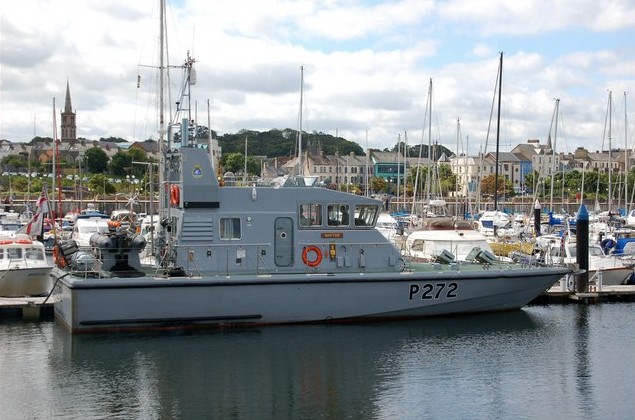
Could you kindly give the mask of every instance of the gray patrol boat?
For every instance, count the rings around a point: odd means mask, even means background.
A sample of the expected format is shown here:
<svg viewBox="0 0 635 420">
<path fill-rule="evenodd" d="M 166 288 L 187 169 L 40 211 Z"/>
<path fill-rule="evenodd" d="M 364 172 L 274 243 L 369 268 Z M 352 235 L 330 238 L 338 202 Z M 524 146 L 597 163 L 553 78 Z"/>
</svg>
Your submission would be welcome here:
<svg viewBox="0 0 635 420">
<path fill-rule="evenodd" d="M 315 185 L 315 179 L 288 177 L 268 186 L 232 187 L 219 185 L 207 149 L 195 147 L 181 147 L 165 151 L 162 164 L 166 169 L 162 188 L 160 229 L 152 245 L 157 257 L 153 268 L 142 267 L 138 255 L 147 243 L 132 225 L 111 224 L 109 232 L 93 234 L 90 249 L 80 249 L 71 242 L 58 244 L 54 310 L 56 319 L 74 333 L 101 331 L 143 330 L 200 327 L 226 327 L 319 322 L 355 322 L 519 309 L 571 271 L 566 268 L 532 267 L 502 263 L 475 256 L 473 263 L 429 264 L 410 264 L 396 246 L 374 227 L 382 205 L 379 200 L 331 190 Z"/>
</svg>

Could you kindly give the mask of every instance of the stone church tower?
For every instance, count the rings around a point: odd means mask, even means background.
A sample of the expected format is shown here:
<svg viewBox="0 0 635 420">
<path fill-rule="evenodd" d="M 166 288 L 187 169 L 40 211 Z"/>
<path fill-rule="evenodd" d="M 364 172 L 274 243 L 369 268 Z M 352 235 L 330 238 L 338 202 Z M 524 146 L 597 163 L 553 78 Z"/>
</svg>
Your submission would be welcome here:
<svg viewBox="0 0 635 420">
<path fill-rule="evenodd" d="M 76 113 L 72 109 L 69 85 L 69 82 L 67 81 L 65 104 L 64 109 L 61 113 L 61 142 L 68 142 L 73 143 L 77 141 L 76 133 Z"/>
</svg>

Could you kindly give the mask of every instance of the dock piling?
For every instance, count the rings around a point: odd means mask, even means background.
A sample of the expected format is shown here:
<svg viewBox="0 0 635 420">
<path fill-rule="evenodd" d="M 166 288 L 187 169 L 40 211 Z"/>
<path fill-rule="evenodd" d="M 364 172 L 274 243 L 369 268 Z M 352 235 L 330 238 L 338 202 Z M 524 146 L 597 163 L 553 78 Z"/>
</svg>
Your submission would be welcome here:
<svg viewBox="0 0 635 420">
<path fill-rule="evenodd" d="M 576 282 L 575 292 L 579 293 L 583 293 L 587 292 L 589 277 L 588 271 L 589 265 L 588 247 L 589 233 L 589 217 L 588 212 L 584 204 L 581 204 L 577 215 L 576 244 L 576 261 L 580 269 L 585 271 L 584 273 L 577 275 Z"/>
</svg>

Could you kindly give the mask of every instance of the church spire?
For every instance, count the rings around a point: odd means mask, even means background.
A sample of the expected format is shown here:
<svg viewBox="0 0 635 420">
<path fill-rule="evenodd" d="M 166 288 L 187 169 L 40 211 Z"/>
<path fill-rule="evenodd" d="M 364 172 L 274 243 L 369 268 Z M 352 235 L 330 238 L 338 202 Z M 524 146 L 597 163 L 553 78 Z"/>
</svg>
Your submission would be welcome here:
<svg viewBox="0 0 635 420">
<path fill-rule="evenodd" d="M 66 94 L 64 112 L 67 113 L 72 113 L 72 109 L 70 91 L 68 78 L 67 81 Z"/>
<path fill-rule="evenodd" d="M 76 115 L 72 109 L 69 82 L 67 78 L 66 96 L 64 109 L 61 113 L 61 142 L 69 142 L 73 143 L 77 140 L 76 133 Z"/>
</svg>

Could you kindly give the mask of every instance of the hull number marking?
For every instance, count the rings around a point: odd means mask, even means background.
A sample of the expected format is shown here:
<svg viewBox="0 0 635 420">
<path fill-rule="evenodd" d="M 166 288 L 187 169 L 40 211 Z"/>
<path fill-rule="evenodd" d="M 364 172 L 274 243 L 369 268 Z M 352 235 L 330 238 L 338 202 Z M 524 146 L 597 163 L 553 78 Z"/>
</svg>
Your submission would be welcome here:
<svg viewBox="0 0 635 420">
<path fill-rule="evenodd" d="M 413 283 L 409 285 L 409 300 L 419 299 L 423 300 L 434 299 L 448 299 L 457 298 L 458 283 L 452 283 L 447 284 L 443 283 L 425 283 L 421 284 Z"/>
</svg>

